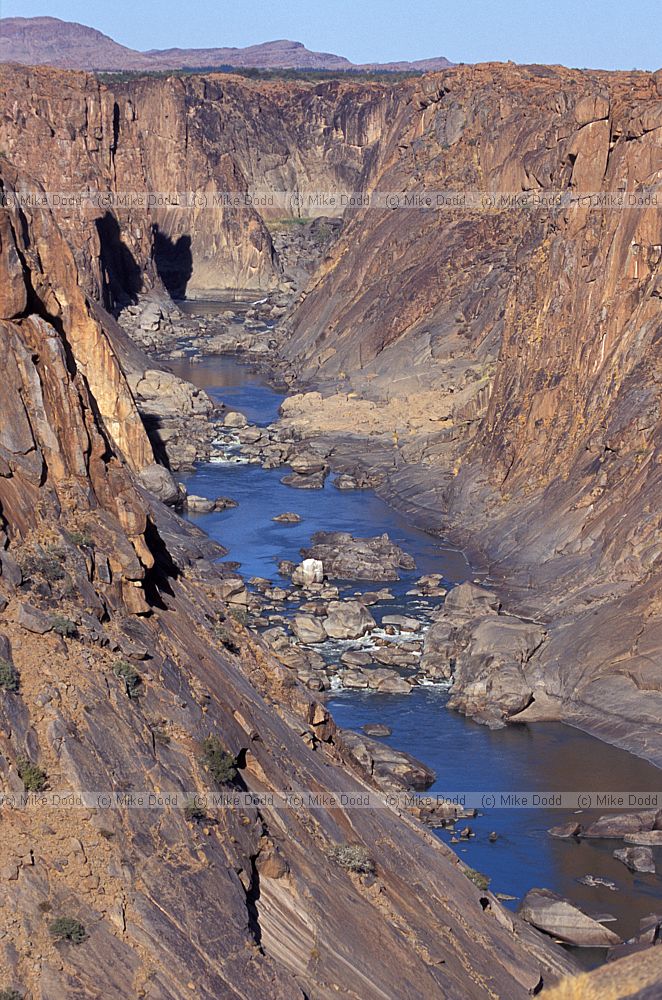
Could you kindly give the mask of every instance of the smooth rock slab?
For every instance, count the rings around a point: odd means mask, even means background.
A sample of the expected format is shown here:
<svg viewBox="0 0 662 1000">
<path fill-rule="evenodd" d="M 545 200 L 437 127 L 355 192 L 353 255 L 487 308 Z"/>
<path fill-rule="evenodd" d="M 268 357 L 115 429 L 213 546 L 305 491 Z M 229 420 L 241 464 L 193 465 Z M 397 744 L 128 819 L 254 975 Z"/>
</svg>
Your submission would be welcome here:
<svg viewBox="0 0 662 1000">
<path fill-rule="evenodd" d="M 589 838 L 621 839 L 629 834 L 653 830 L 656 821 L 657 813 L 654 809 L 640 812 L 608 814 L 601 816 L 585 830 L 583 836 Z"/>
<path fill-rule="evenodd" d="M 626 834 L 623 839 L 626 844 L 661 847 L 662 845 L 662 830 L 654 830 L 644 831 L 646 830 L 635 833 Z"/>
<path fill-rule="evenodd" d="M 566 943 L 579 947 L 610 947 L 618 944 L 622 941 L 616 934 L 591 917 L 570 901 L 547 889 L 535 888 L 527 893 L 519 908 L 519 915 L 529 923 L 548 934 Z"/>
<path fill-rule="evenodd" d="M 632 872 L 649 873 L 655 873 L 656 870 L 652 851 L 650 847 L 642 846 L 634 846 L 614 850 L 613 857 L 625 864 Z"/>
</svg>

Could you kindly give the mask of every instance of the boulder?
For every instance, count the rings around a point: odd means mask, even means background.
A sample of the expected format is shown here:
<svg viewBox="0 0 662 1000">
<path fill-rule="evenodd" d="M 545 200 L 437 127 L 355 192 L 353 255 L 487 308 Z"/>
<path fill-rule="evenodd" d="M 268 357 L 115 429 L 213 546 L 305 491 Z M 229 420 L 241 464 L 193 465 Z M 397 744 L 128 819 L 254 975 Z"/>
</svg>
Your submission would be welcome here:
<svg viewBox="0 0 662 1000">
<path fill-rule="evenodd" d="M 312 558 L 305 558 L 303 562 L 296 567 L 292 574 L 292 582 L 297 586 L 304 587 L 308 587 L 314 584 L 323 582 L 324 574 L 324 567 L 322 561 Z"/>
<path fill-rule="evenodd" d="M 249 596 L 243 580 L 238 577 L 229 577 L 217 581 L 216 586 L 217 593 L 221 600 L 231 604 L 248 606 Z"/>
<path fill-rule="evenodd" d="M 308 474 L 294 472 L 284 475 L 280 480 L 283 484 L 296 489 L 323 489 L 325 477 L 325 472 L 320 471 Z"/>
<path fill-rule="evenodd" d="M 323 625 L 320 619 L 308 614 L 297 614 L 292 621 L 292 630 L 297 639 L 305 644 L 311 644 L 323 642 L 328 638 Z"/>
<path fill-rule="evenodd" d="M 629 834 L 639 833 L 643 831 L 653 831 L 657 814 L 656 810 L 647 810 L 639 812 L 608 814 L 601 816 L 587 827 L 582 836 L 588 838 L 620 839 L 624 838 Z"/>
<path fill-rule="evenodd" d="M 230 497 L 221 496 L 216 498 L 213 503 L 213 510 L 217 512 L 221 512 L 228 509 L 232 509 L 238 507 L 238 502 Z"/>
<path fill-rule="evenodd" d="M 292 523 L 300 523 L 302 519 L 297 513 L 293 512 L 285 512 L 275 516 L 271 519 L 275 522 L 288 524 Z"/>
<path fill-rule="evenodd" d="M 659 847 L 662 846 L 662 830 L 654 829 L 656 830 L 643 830 L 639 832 L 625 834 L 623 838 L 624 842 L 628 844 Z"/>
<path fill-rule="evenodd" d="M 581 824 L 575 821 L 571 821 L 565 824 L 552 827 L 547 831 L 549 835 L 556 839 L 569 839 L 579 837 L 582 831 L 582 827 Z"/>
<path fill-rule="evenodd" d="M 186 506 L 189 512 L 198 513 L 208 513 L 214 511 L 214 501 L 208 499 L 204 497 L 193 494 L 189 494 L 186 499 Z"/>
<path fill-rule="evenodd" d="M 382 617 L 382 625 L 395 625 L 400 631 L 409 632 L 419 632 L 423 624 L 419 620 L 411 617 L 396 615 L 390 615 Z"/>
<path fill-rule="evenodd" d="M 373 659 L 371 653 L 361 650 L 349 650 L 341 654 L 340 659 L 341 663 L 348 666 L 366 666 L 372 663 Z"/>
<path fill-rule="evenodd" d="M 223 423 L 225 427 L 232 428 L 243 428 L 247 426 L 248 421 L 245 415 L 237 411 L 230 411 L 225 414 Z"/>
<path fill-rule="evenodd" d="M 357 601 L 330 601 L 328 608 L 328 615 L 323 624 L 326 633 L 330 638 L 341 639 L 358 639 L 376 627 L 376 622 L 366 607 Z"/>
<path fill-rule="evenodd" d="M 547 889 L 535 888 L 529 891 L 523 899 L 518 912 L 522 918 L 540 930 L 565 943 L 578 947 L 593 947 L 600 948 L 609 947 L 619 944 L 621 940 L 615 933 L 587 914 L 579 907 L 568 900 Z"/>
<path fill-rule="evenodd" d="M 652 848 L 645 846 L 633 846 L 618 849 L 613 852 L 613 857 L 620 861 L 633 872 L 646 873 L 655 873 L 656 870 L 653 855 Z"/>
<path fill-rule="evenodd" d="M 17 620 L 18 624 L 32 633 L 42 635 L 52 630 L 53 624 L 52 620 L 50 616 L 31 605 L 26 603 L 19 605 Z"/>
<path fill-rule="evenodd" d="M 436 772 L 409 754 L 397 750 L 361 734 L 345 730 L 337 730 L 336 741 L 339 746 L 353 761 L 362 766 L 373 779 L 377 785 L 387 790 L 402 791 L 413 789 L 422 791 L 430 787 L 436 779 Z"/>
<path fill-rule="evenodd" d="M 171 506 L 179 503 L 180 495 L 178 486 L 170 472 L 163 466 L 156 463 L 152 463 L 137 473 L 137 479 L 145 489 L 164 503 Z"/>
<path fill-rule="evenodd" d="M 446 609 L 470 615 L 483 614 L 490 612 L 497 612 L 501 606 L 501 602 L 494 592 L 469 582 L 465 582 L 453 588 L 447 594 L 444 605 Z"/>
<path fill-rule="evenodd" d="M 382 723 L 366 723 L 362 728 L 363 732 L 368 736 L 373 737 L 387 737 L 393 734 L 390 726 Z"/>
</svg>

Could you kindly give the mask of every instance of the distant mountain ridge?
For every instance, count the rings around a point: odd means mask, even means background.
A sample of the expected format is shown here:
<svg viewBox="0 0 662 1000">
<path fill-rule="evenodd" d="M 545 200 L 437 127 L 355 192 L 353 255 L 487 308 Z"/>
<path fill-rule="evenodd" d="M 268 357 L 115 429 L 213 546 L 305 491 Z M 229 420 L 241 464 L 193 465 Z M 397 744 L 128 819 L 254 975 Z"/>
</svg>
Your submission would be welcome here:
<svg viewBox="0 0 662 1000">
<path fill-rule="evenodd" d="M 445 57 L 439 57 L 411 62 L 356 64 L 341 56 L 308 50 L 302 43 L 288 40 L 275 40 L 242 48 L 220 47 L 197 49 L 174 48 L 141 52 L 122 45 L 96 29 L 77 23 L 50 17 L 22 18 L 0 18 L 0 62 L 13 62 L 29 65 L 46 65 L 70 69 L 118 71 L 129 70 L 156 70 L 231 66 L 240 68 L 336 70 L 433 71 L 452 65 Z"/>
</svg>

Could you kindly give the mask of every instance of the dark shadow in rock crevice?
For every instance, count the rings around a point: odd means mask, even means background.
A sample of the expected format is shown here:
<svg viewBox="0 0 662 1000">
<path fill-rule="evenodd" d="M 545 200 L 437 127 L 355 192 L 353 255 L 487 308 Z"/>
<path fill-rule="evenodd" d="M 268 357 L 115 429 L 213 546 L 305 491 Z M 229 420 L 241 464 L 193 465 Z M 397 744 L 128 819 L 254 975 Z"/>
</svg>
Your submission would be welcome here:
<svg viewBox="0 0 662 1000">
<path fill-rule="evenodd" d="M 183 299 L 186 295 L 186 289 L 193 270 L 193 263 L 191 247 L 191 236 L 182 234 L 176 241 L 160 230 L 158 224 L 153 224 L 152 229 L 152 256 L 156 272 L 168 292 L 173 299 Z"/>
<path fill-rule="evenodd" d="M 110 312 L 115 313 L 124 306 L 136 303 L 143 286 L 143 278 L 142 271 L 128 247 L 122 242 L 120 229 L 118 221 L 112 213 L 108 212 L 94 221 L 99 238 L 102 285 L 102 300 L 104 307 Z"/>
</svg>

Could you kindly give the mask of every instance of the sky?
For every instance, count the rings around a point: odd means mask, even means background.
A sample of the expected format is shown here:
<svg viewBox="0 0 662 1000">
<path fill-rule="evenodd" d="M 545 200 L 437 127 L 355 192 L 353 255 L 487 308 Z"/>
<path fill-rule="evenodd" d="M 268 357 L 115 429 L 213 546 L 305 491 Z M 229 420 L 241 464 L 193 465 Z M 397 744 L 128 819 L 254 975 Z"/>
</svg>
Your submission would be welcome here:
<svg viewBox="0 0 662 1000">
<path fill-rule="evenodd" d="M 443 55 L 454 62 L 511 61 L 522 63 L 560 63 L 568 66 L 613 69 L 658 69 L 662 64 L 662 0 L 463 0 L 308 0 L 150 0 L 0 0 L 1 16 L 52 16 L 93 26 L 126 46 L 143 50 L 153 48 L 242 46 L 283 37 L 302 42 L 310 49 L 336 53 L 356 62 L 411 60 Z"/>
</svg>

